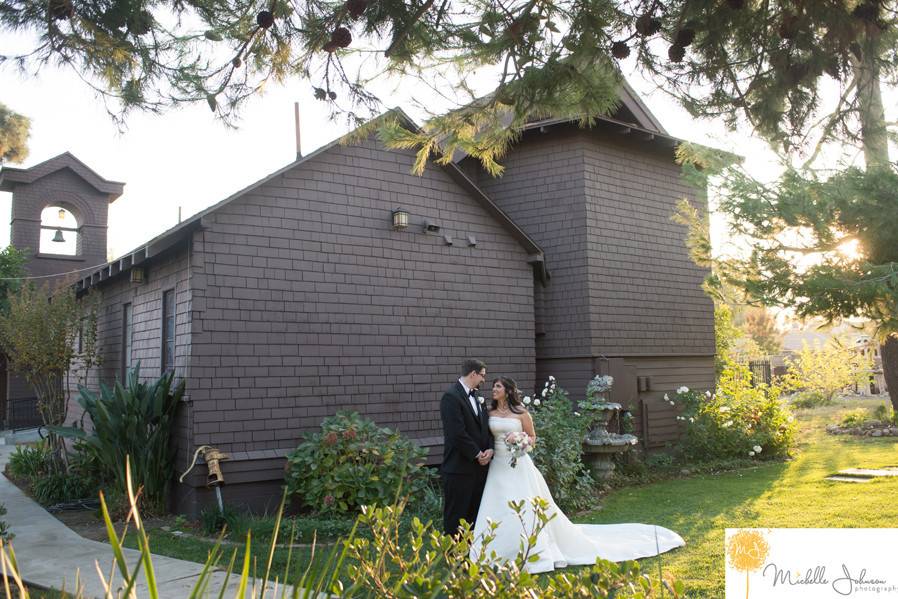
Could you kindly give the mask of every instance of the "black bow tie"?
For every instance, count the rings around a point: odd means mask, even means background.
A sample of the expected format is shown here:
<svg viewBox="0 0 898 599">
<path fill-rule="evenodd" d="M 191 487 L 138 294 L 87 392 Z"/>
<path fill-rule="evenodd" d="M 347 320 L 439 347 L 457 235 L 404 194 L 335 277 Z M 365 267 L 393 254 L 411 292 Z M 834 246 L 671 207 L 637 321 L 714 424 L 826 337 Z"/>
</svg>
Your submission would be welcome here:
<svg viewBox="0 0 898 599">
<path fill-rule="evenodd" d="M 471 389 L 470 391 L 469 389 L 468 396 L 471 397 L 475 397 L 475 389 Z"/>
</svg>

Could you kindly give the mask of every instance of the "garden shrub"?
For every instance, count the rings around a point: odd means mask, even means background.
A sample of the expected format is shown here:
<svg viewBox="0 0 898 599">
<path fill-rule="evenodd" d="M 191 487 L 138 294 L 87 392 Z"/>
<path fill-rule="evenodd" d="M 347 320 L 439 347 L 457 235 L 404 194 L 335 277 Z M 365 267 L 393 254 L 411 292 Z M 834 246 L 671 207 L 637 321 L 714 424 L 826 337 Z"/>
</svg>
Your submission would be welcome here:
<svg viewBox="0 0 898 599">
<path fill-rule="evenodd" d="M 662 582 L 659 571 L 642 572 L 639 562 L 628 561 L 618 564 L 598 559 L 594 565 L 535 575 L 522 570 L 532 552 L 536 537 L 548 521 L 546 500 L 537 498 L 531 502 L 534 516 L 532 524 L 528 524 L 523 536 L 531 541 L 523 543 L 515 559 L 507 562 L 495 559 L 490 555 L 489 536 L 484 536 L 481 554 L 475 559 L 470 558 L 469 551 L 473 538 L 470 528 L 465 526 L 458 542 L 434 529 L 432 525 L 416 520 L 407 535 L 399 531 L 403 513 L 403 504 L 372 509 L 367 507 L 359 519 L 359 533 L 346 541 L 346 570 L 350 583 L 340 589 L 340 595 L 346 597 L 445 597 L 453 599 L 518 599 L 522 597 L 613 597 L 617 599 L 650 599 L 662 597 L 676 599 L 685 595 L 685 585 L 679 581 Z M 514 507 L 521 514 L 523 504 Z"/>
<path fill-rule="evenodd" d="M 315 512 L 323 514 L 354 514 L 364 505 L 387 505 L 394 501 L 398 492 L 417 500 L 421 498 L 426 485 L 434 476 L 431 470 L 422 465 L 427 452 L 391 429 L 378 427 L 375 423 L 354 412 L 341 412 L 324 420 L 320 431 L 309 435 L 287 458 L 285 481 L 289 494 L 296 494 L 303 504 Z"/>
<path fill-rule="evenodd" d="M 679 449 L 687 460 L 698 461 L 753 457 L 760 459 L 787 456 L 794 444 L 797 427 L 789 410 L 780 399 L 780 389 L 775 386 L 761 385 L 752 387 L 750 370 L 746 366 L 730 361 L 721 373 L 716 394 L 709 392 L 703 393 L 683 387 L 677 391 L 675 400 L 666 396 L 670 402 L 682 405 L 682 413 L 677 417 L 687 425 Z"/>
<path fill-rule="evenodd" d="M 850 427 L 863 424 L 871 419 L 867 410 L 863 408 L 858 408 L 844 413 L 841 419 L 841 425 Z"/>
<path fill-rule="evenodd" d="M 56 427 L 57 432 L 80 440 L 81 453 L 86 454 L 84 459 L 97 465 L 107 479 L 113 481 L 112 494 L 125 497 L 125 474 L 121 466 L 130 457 L 132 477 L 141 481 L 143 488 L 142 496 L 150 511 L 156 513 L 164 511 L 169 487 L 173 477 L 176 447 L 172 441 L 175 413 L 185 389 L 185 381 L 181 381 L 172 389 L 174 373 L 170 372 L 149 383 L 140 382 L 140 362 L 133 368 L 128 370 L 124 387 L 118 380 L 111 389 L 102 383 L 98 394 L 80 385 L 78 401 L 91 420 L 94 429 L 88 434 L 83 429 Z"/>
<path fill-rule="evenodd" d="M 6 472 L 13 478 L 25 484 L 38 502 L 44 505 L 51 505 L 56 503 L 95 498 L 100 487 L 96 471 L 82 453 L 80 444 L 76 443 L 73 453 L 67 456 L 68 466 L 64 469 L 60 468 L 50 447 L 46 440 L 34 446 L 18 446 L 10 456 Z"/>
<path fill-rule="evenodd" d="M 43 442 L 35 446 L 21 445 L 17 446 L 10 456 L 6 469 L 7 473 L 13 478 L 28 481 L 44 476 L 48 471 L 52 451 Z"/>
<path fill-rule="evenodd" d="M 32 479 L 30 483 L 31 493 L 38 502 L 47 506 L 59 503 L 76 501 L 83 499 L 95 500 L 98 490 L 96 482 L 80 476 L 73 472 L 50 472 L 38 478 Z"/>
<path fill-rule="evenodd" d="M 564 510 L 579 510 L 591 506 L 595 496 L 595 482 L 589 475 L 582 458 L 582 444 L 589 426 L 589 420 L 576 412 L 566 391 L 556 384 L 554 377 L 550 377 L 537 398 L 526 402 L 533 418 L 537 441 L 530 455 L 544 477 L 555 501 Z"/>
</svg>

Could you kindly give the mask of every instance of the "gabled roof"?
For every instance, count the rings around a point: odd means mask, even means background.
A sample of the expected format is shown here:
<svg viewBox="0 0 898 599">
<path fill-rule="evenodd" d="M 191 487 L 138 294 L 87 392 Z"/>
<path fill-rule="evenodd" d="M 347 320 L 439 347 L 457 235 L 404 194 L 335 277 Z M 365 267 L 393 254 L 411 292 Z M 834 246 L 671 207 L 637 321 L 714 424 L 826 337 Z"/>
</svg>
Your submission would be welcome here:
<svg viewBox="0 0 898 599">
<path fill-rule="evenodd" d="M 636 124 L 642 129 L 669 136 L 668 132 L 664 128 L 659 121 L 625 79 L 621 76 L 621 86 L 618 93 L 622 106 L 628 110 L 636 120 Z"/>
<path fill-rule="evenodd" d="M 123 193 L 124 183 L 108 180 L 102 177 L 68 151 L 29 168 L 16 168 L 5 166 L 0 170 L 0 191 L 13 191 L 17 185 L 29 184 L 67 167 L 99 192 L 109 194 L 109 202 L 111 203 Z"/>
<path fill-rule="evenodd" d="M 334 148 L 354 133 L 350 133 L 319 148 L 310 154 L 299 157 L 291 163 L 192 216 L 148 242 L 81 278 L 76 284 L 76 290 L 82 291 L 99 282 L 124 272 L 175 245 L 203 226 L 202 219 L 208 215 L 287 172 Z M 528 261 L 533 267 L 540 282 L 547 283 L 549 276 L 545 264 L 544 253 L 541 247 L 522 230 L 478 187 L 454 164 L 438 165 L 516 239 L 529 255 Z M 394 114 L 406 128 L 418 130 L 418 127 L 405 112 L 398 108 L 394 108 L 376 118 L 381 119 Z"/>
</svg>

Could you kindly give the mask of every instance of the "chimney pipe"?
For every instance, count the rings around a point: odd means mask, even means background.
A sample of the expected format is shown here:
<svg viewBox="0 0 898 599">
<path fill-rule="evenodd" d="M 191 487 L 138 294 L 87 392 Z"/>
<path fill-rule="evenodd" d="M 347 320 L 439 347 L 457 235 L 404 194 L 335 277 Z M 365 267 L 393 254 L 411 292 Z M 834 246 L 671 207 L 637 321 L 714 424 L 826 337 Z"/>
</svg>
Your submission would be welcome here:
<svg viewBox="0 0 898 599">
<path fill-rule="evenodd" d="M 302 158 L 301 145 L 300 126 L 299 105 L 298 101 L 294 103 L 295 123 L 296 153 L 297 159 Z"/>
</svg>

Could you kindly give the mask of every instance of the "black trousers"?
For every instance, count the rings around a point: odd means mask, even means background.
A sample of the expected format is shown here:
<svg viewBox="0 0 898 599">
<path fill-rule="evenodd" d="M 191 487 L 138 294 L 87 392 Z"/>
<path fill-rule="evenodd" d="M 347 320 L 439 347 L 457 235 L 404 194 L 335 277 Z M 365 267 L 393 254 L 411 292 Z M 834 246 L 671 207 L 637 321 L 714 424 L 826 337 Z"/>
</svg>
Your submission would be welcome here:
<svg viewBox="0 0 898 599">
<path fill-rule="evenodd" d="M 484 489 L 487 473 L 487 468 L 483 468 L 475 474 L 461 474 L 443 473 L 443 490 L 444 500 L 443 519 L 444 533 L 452 536 L 458 532 L 460 520 L 465 519 L 473 530 Z"/>
</svg>

